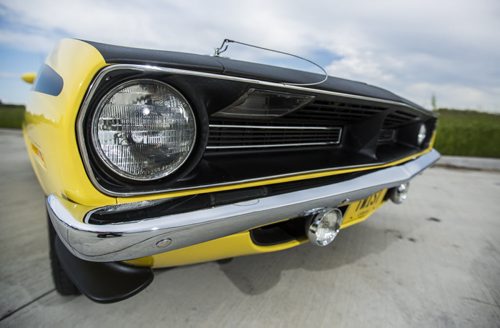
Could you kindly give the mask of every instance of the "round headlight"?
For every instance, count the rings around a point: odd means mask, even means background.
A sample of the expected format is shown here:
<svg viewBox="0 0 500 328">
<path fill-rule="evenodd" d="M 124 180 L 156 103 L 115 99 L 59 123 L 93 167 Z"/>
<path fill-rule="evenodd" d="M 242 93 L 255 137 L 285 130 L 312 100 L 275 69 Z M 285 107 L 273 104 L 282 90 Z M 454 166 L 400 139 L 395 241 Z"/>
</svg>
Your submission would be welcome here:
<svg viewBox="0 0 500 328">
<path fill-rule="evenodd" d="M 422 144 L 425 139 L 427 135 L 427 130 L 425 124 L 421 124 L 419 130 L 417 138 L 417 141 L 419 146 L 422 145 Z"/>
<path fill-rule="evenodd" d="M 177 170 L 186 161 L 194 147 L 196 136 L 196 125 L 193 111 L 186 99 L 175 89 L 167 84 L 154 80 L 143 79 L 129 81 L 119 85 L 107 93 L 100 102 L 92 118 L 92 143 L 101 160 L 114 172 L 126 178 L 137 180 L 150 180 L 157 179 L 167 176 Z"/>
</svg>

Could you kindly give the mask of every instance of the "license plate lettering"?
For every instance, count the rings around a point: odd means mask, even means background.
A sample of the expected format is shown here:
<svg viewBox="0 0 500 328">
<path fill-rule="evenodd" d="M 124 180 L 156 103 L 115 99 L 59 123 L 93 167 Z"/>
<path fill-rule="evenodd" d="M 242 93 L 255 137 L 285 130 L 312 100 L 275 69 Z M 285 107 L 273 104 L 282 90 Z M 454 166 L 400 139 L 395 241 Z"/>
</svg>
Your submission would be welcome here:
<svg viewBox="0 0 500 328">
<path fill-rule="evenodd" d="M 382 192 L 378 192 L 374 194 L 359 202 L 357 207 L 356 210 L 357 211 L 367 208 L 379 203 L 381 195 L 384 193 Z"/>
</svg>

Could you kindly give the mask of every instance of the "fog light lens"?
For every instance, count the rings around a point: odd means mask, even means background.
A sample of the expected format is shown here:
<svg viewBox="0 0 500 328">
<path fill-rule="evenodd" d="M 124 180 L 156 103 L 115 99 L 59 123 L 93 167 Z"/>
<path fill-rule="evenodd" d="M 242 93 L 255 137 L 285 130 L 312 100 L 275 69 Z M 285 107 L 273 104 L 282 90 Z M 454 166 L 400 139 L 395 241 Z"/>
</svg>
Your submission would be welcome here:
<svg viewBox="0 0 500 328">
<path fill-rule="evenodd" d="M 407 198 L 408 197 L 409 183 L 404 183 L 395 188 L 393 188 L 390 198 L 395 204 L 400 204 L 404 202 Z"/>
<path fill-rule="evenodd" d="M 325 246 L 331 243 L 335 239 L 339 232 L 343 217 L 341 210 L 334 208 L 336 209 L 325 209 L 318 212 L 313 216 L 307 228 L 307 234 L 310 241 L 314 244 L 318 246 Z"/>
<path fill-rule="evenodd" d="M 417 140 L 419 147 L 423 143 L 427 135 L 427 130 L 425 124 L 421 124 L 420 128 L 418 133 Z"/>
</svg>

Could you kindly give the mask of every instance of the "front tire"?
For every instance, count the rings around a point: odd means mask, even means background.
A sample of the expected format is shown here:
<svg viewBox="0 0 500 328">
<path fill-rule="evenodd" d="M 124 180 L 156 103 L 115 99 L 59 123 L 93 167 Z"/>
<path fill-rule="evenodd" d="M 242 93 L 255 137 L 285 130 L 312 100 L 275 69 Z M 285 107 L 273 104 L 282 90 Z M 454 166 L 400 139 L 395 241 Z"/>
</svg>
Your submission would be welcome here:
<svg viewBox="0 0 500 328">
<path fill-rule="evenodd" d="M 55 286 L 56 291 L 61 295 L 66 296 L 77 295 L 81 294 L 77 287 L 73 283 L 62 267 L 58 257 L 56 253 L 55 246 L 56 239 L 59 238 L 47 214 L 48 225 L 49 245 L 49 255 L 51 264 L 51 268 L 52 276 Z"/>
</svg>

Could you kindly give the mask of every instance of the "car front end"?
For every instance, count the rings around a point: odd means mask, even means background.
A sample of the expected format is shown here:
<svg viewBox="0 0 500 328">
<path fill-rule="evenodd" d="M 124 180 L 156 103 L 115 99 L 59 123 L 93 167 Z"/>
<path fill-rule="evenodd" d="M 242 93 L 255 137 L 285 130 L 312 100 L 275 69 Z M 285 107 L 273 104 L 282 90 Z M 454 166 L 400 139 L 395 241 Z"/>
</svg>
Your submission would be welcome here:
<svg viewBox="0 0 500 328">
<path fill-rule="evenodd" d="M 306 85 L 321 78 L 316 74 L 216 57 L 121 47 L 76 40 L 63 40 L 49 57 L 36 79 L 33 93 L 27 107 L 24 135 L 32 165 L 47 197 L 47 207 L 51 224 L 57 234 L 53 246 L 64 269 L 80 291 L 96 301 L 113 302 L 132 296 L 151 283 L 152 269 L 210 261 L 287 249 L 308 242 L 322 247 L 330 244 L 341 229 L 365 220 L 388 199 L 400 204 L 406 197 L 410 180 L 437 161 L 439 154 L 434 149 L 436 118 L 431 112 L 385 90 L 362 83 L 331 77 L 321 84 Z"/>
</svg>

